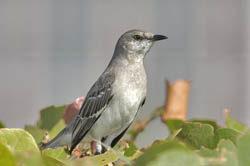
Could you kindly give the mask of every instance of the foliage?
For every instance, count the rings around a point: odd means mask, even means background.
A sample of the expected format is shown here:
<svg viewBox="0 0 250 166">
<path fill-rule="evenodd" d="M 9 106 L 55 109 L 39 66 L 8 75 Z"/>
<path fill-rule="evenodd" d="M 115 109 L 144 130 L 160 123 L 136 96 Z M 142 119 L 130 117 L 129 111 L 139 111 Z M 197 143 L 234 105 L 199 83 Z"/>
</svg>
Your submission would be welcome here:
<svg viewBox="0 0 250 166">
<path fill-rule="evenodd" d="M 70 156 L 65 148 L 38 150 L 41 143 L 52 139 L 66 125 L 63 118 L 65 106 L 56 107 L 50 106 L 41 111 L 40 119 L 35 126 L 27 125 L 24 129 L 14 129 L 2 128 L 5 126 L 0 122 L 0 165 L 10 166 L 19 165 L 57 166 L 66 165 L 77 165 L 100 166 L 116 164 L 117 165 L 152 166 L 173 166 L 177 165 L 202 166 L 244 166 L 250 165 L 250 131 L 245 125 L 232 119 L 228 112 L 225 113 L 226 127 L 220 127 L 214 120 L 195 120 L 185 121 L 171 119 L 164 121 L 170 132 L 168 139 L 155 141 L 151 146 L 138 149 L 134 141 L 136 138 L 152 120 L 158 120 L 164 110 L 161 106 L 144 120 L 137 122 L 128 134 L 130 136 L 130 140 L 121 141 L 115 148 L 101 155 L 94 155 L 85 147 L 79 148 Z"/>
<path fill-rule="evenodd" d="M 54 107 L 56 106 L 52 106 L 48 107 L 40 111 L 40 119 L 37 123 L 37 127 L 43 129 L 47 130 L 51 130 L 62 118 L 62 115 L 66 106 Z"/>
<path fill-rule="evenodd" d="M 5 128 L 5 126 L 0 120 L 0 128 Z"/>
</svg>

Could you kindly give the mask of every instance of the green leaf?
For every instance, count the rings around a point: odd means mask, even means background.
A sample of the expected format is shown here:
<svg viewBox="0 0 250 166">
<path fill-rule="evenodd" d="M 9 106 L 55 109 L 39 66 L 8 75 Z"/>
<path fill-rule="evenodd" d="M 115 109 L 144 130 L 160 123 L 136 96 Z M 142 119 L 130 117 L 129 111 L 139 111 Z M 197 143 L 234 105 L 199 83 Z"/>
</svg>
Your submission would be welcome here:
<svg viewBox="0 0 250 166">
<path fill-rule="evenodd" d="M 180 129 L 176 130 L 169 135 L 167 139 L 170 140 L 174 140 L 179 133 L 181 132 L 182 128 L 178 128 Z"/>
<path fill-rule="evenodd" d="M 64 148 L 59 148 L 57 149 L 47 149 L 42 151 L 43 156 L 48 156 L 55 159 L 59 161 L 62 161 L 67 159 L 67 155 L 69 155 L 65 152 Z"/>
<path fill-rule="evenodd" d="M 206 165 L 210 166 L 236 166 L 238 165 L 238 161 L 236 153 L 236 148 L 234 144 L 229 140 L 220 140 L 216 149 L 212 150 L 210 149 L 202 148 L 199 152 L 200 155 L 204 157 L 206 164 Z"/>
<path fill-rule="evenodd" d="M 178 119 L 174 120 L 176 119 L 170 119 L 166 121 L 166 123 L 170 132 L 171 133 L 172 133 L 177 130 L 181 128 L 182 127 L 184 122 L 180 120 L 176 120 Z"/>
<path fill-rule="evenodd" d="M 112 148 L 109 150 L 113 152 L 111 153 L 113 153 L 118 157 L 129 165 L 131 165 L 131 160 L 127 157 L 122 154 L 118 151 L 117 151 Z M 107 149 L 110 148 L 109 146 L 101 142 L 99 142 L 99 143 Z M 97 140 L 94 141 L 98 142 Z"/>
<path fill-rule="evenodd" d="M 5 128 L 5 126 L 0 120 L 0 128 Z"/>
<path fill-rule="evenodd" d="M 13 129 L 4 128 L 0 129 L 0 142 L 10 149 L 11 151 L 16 153 L 17 152 L 28 151 L 36 153 L 40 153 L 39 149 L 35 141 L 31 135 L 29 133 L 22 129 Z"/>
<path fill-rule="evenodd" d="M 16 153 L 15 158 L 17 162 L 16 163 L 21 166 L 61 166 L 65 164 L 55 159 L 50 157 L 51 156 L 42 156 L 39 154 L 32 152 L 24 151 L 22 152 Z"/>
<path fill-rule="evenodd" d="M 75 161 L 75 165 L 79 165 L 82 164 L 80 165 L 93 166 L 103 166 L 108 164 L 114 162 L 120 158 L 112 151 L 109 151 L 103 154 L 92 156 L 87 156 L 83 158 L 76 160 Z"/>
<path fill-rule="evenodd" d="M 32 135 L 38 145 L 41 141 L 42 141 L 45 134 L 45 131 L 37 127 L 29 125 L 27 125 L 26 127 L 25 125 L 25 130 L 27 131 Z"/>
<path fill-rule="evenodd" d="M 49 132 L 50 138 L 53 138 L 66 126 L 63 120 L 61 119 L 62 120 L 58 121 L 59 122 L 55 125 L 54 126 Z"/>
<path fill-rule="evenodd" d="M 62 106 L 57 106 L 59 107 L 51 106 L 46 108 L 40 111 L 40 119 L 37 123 L 38 128 L 44 129 L 49 131 L 50 130 L 62 119 L 62 117 L 64 110 L 67 107 L 64 105 Z"/>
<path fill-rule="evenodd" d="M 192 147 L 197 148 L 195 149 L 200 149 L 202 145 L 203 146 L 209 148 L 214 148 L 216 147 L 216 143 L 214 140 L 214 129 L 211 125 L 207 124 L 204 124 L 196 122 L 186 122 L 185 124 L 184 122 L 182 129 L 178 135 L 177 134 L 177 138 L 181 139 L 182 141 L 186 143 Z"/>
<path fill-rule="evenodd" d="M 204 162 L 202 158 L 197 154 L 193 151 L 184 145 L 179 142 L 175 141 L 166 141 L 166 142 L 154 146 L 149 149 L 140 157 L 136 160 L 135 166 L 178 166 L 182 165 L 195 166 L 203 166 Z"/>
<path fill-rule="evenodd" d="M 203 147 L 201 147 L 201 148 L 198 152 L 200 155 L 206 158 L 217 158 L 215 157 L 219 156 L 220 152 L 214 149 L 210 149 Z"/>
<path fill-rule="evenodd" d="M 25 166 L 44 166 L 41 156 L 39 153 L 35 153 L 31 151 L 24 151 L 20 152 L 21 151 L 15 153 L 16 164 L 17 163 L 18 165 Z"/>
<path fill-rule="evenodd" d="M 236 145 L 234 144 L 233 143 L 231 140 L 227 140 L 223 139 L 221 140 L 220 140 L 217 146 L 221 152 L 222 151 L 223 151 L 224 148 L 228 150 L 227 151 L 236 153 Z"/>
<path fill-rule="evenodd" d="M 190 121 L 191 122 L 196 122 L 204 124 L 208 124 L 212 126 L 213 126 L 214 130 L 218 129 L 219 127 L 216 122 L 216 121 L 205 119 L 206 120 L 195 119 Z"/>
<path fill-rule="evenodd" d="M 245 134 L 247 135 L 244 135 L 239 138 L 237 143 L 238 147 L 238 157 L 240 165 L 241 166 L 249 166 L 250 164 L 250 156 L 249 158 L 250 152 L 250 136 L 249 134 Z"/>
<path fill-rule="evenodd" d="M 128 142 L 128 145 L 129 147 L 125 149 L 124 155 L 128 157 L 133 156 L 136 152 L 138 148 L 136 146 L 133 142 Z"/>
<path fill-rule="evenodd" d="M 140 157 L 140 156 L 144 153 L 138 150 L 133 154 L 133 155 L 128 157 L 131 161 L 135 160 Z M 130 164 L 131 166 L 131 163 Z"/>
<path fill-rule="evenodd" d="M 215 141 L 218 142 L 219 142 L 220 139 L 227 139 L 231 140 L 236 146 L 237 137 L 241 134 L 236 131 L 232 129 L 226 128 L 219 128 L 221 129 L 217 129 L 215 133 Z"/>
<path fill-rule="evenodd" d="M 225 112 L 226 118 L 226 122 L 225 122 L 227 127 L 235 130 L 241 133 L 246 133 L 248 131 L 248 127 L 243 124 L 240 122 L 233 120 L 229 113 L 227 112 Z"/>
<path fill-rule="evenodd" d="M 7 147 L 5 146 L 1 143 L 0 144 L 0 165 L 3 166 L 15 166 L 15 162 L 14 157 Z"/>
<path fill-rule="evenodd" d="M 66 163 L 63 163 L 49 156 L 42 156 L 43 162 L 45 166 L 61 166 L 65 164 Z"/>
</svg>

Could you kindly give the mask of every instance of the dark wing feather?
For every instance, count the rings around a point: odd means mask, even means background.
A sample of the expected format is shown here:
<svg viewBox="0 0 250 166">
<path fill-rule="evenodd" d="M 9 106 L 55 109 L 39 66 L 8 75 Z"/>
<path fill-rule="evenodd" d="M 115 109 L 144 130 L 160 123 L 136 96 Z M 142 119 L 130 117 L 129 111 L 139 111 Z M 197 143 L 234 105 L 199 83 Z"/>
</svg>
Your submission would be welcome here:
<svg viewBox="0 0 250 166">
<path fill-rule="evenodd" d="M 70 154 L 73 150 L 88 132 L 101 115 L 102 112 L 112 98 L 112 91 L 111 87 L 114 81 L 114 77 L 111 73 L 102 75 L 92 87 L 88 93 L 81 108 L 79 113 L 76 118 L 73 128 L 71 145 L 70 152 Z"/>
</svg>

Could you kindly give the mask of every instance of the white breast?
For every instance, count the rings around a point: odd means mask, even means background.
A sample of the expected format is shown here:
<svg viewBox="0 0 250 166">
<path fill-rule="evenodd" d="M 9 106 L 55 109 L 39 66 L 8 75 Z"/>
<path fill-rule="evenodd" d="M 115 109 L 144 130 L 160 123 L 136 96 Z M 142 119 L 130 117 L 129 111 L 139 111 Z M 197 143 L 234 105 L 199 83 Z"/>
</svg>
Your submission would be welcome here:
<svg viewBox="0 0 250 166">
<path fill-rule="evenodd" d="M 134 65 L 128 65 L 128 68 L 117 68 L 119 74 L 117 75 L 114 83 L 112 87 L 113 94 L 113 98 L 99 119 L 91 129 L 91 135 L 97 139 L 106 135 L 117 134 L 117 135 L 127 127 L 133 120 L 138 110 L 139 106 L 145 97 L 146 95 L 146 87 L 147 85 L 146 74 L 143 66 Z M 128 71 L 125 70 L 130 70 Z"/>
</svg>

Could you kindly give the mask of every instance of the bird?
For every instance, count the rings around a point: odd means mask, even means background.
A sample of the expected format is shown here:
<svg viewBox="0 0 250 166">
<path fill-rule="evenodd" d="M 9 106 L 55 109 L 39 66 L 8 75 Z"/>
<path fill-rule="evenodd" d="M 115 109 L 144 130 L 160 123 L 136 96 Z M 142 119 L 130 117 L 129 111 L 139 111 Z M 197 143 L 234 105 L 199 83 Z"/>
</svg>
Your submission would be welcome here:
<svg viewBox="0 0 250 166">
<path fill-rule="evenodd" d="M 161 35 L 156 35 L 150 32 L 134 29 L 135 30 L 130 30 L 121 35 L 116 44 L 112 58 L 104 71 L 90 89 L 87 94 L 78 114 L 56 137 L 46 144 L 43 144 L 43 149 L 50 148 L 55 149 L 62 146 L 70 146 L 69 153 L 71 154 L 78 144 L 82 142 L 96 140 L 95 148 L 96 150 L 96 154 L 101 154 L 108 150 L 116 145 L 126 132 L 133 122 L 138 112 L 145 103 L 147 90 L 147 75 L 144 66 L 144 59 L 147 54 L 156 41 L 167 39 L 168 37 Z M 104 148 L 103 144 L 107 145 Z"/>
</svg>

